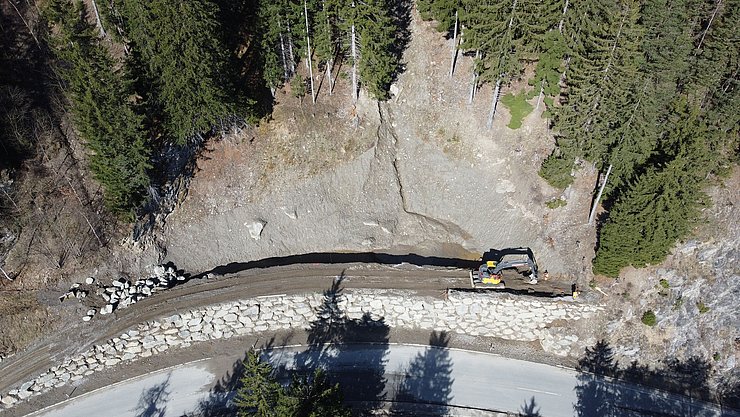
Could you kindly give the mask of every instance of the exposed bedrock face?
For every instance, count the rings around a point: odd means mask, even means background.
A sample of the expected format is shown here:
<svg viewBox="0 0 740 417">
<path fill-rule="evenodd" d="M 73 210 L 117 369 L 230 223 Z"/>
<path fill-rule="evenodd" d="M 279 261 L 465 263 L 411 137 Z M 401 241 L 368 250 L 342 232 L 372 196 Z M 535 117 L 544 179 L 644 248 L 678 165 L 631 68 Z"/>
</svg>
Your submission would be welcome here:
<svg viewBox="0 0 740 417">
<path fill-rule="evenodd" d="M 309 294 L 278 297 L 260 297 L 204 307 L 139 325 L 108 341 L 68 359 L 35 378 L 0 396 L 0 403 L 9 407 L 22 400 L 81 379 L 97 371 L 164 352 L 170 349 L 187 347 L 199 342 L 288 329 L 308 329 L 326 319 L 327 310 L 338 319 L 361 320 L 366 317 L 369 323 L 381 323 L 385 326 L 444 331 L 522 341 L 539 341 L 547 352 L 559 355 L 580 355 L 584 343 L 589 343 L 568 332 L 566 323 L 589 318 L 600 311 L 602 307 L 566 301 L 544 300 L 503 295 L 485 295 L 452 291 L 447 300 L 418 296 L 408 293 L 396 291 L 352 290 L 332 298 L 319 294 Z M 559 326 L 556 330 L 548 328 L 557 321 Z"/>
<path fill-rule="evenodd" d="M 554 228 L 560 224 L 551 221 L 552 211 L 534 200 L 542 200 L 536 184 L 522 178 L 533 175 L 536 183 L 540 182 L 535 171 L 527 172 L 493 141 L 483 142 L 485 156 L 462 160 L 452 157 L 436 146 L 420 139 L 404 124 L 414 122 L 395 120 L 392 104 L 380 104 L 377 110 L 377 122 L 366 127 L 376 131 L 375 142 L 371 148 L 353 159 L 319 174 L 287 183 L 275 181 L 269 192 L 248 201 L 235 202 L 224 199 L 221 209 L 197 216 L 189 209 L 174 212 L 167 220 L 164 236 L 166 241 L 167 260 L 191 272 L 200 272 L 233 262 L 245 262 L 269 257 L 318 252 L 347 251 L 386 251 L 407 248 L 409 252 L 424 251 L 426 255 L 452 257 L 478 255 L 492 248 L 532 247 L 543 269 L 556 273 L 575 275 L 584 272 L 579 262 L 570 262 L 564 251 L 576 248 L 581 242 L 557 245 L 550 237 L 559 235 Z M 561 216 L 563 210 L 581 210 L 574 203 L 554 215 Z"/>
</svg>

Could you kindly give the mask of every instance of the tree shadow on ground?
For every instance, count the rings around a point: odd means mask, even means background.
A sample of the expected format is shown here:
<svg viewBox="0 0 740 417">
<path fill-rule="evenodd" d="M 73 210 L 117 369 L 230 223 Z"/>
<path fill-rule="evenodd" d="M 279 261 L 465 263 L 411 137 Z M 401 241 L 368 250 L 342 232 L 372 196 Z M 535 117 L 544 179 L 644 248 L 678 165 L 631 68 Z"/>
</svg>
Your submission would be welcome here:
<svg viewBox="0 0 740 417">
<path fill-rule="evenodd" d="M 367 414 L 380 407 L 385 400 L 385 389 L 386 385 L 385 372 L 386 359 L 388 351 L 389 327 L 382 318 L 374 318 L 367 312 L 356 318 L 350 318 L 340 305 L 344 302 L 343 290 L 341 286 L 343 275 L 335 279 L 330 289 L 324 291 L 323 302 L 316 310 L 317 319 L 310 323 L 307 333 L 309 348 L 296 356 L 295 365 L 302 372 L 311 373 L 318 368 L 326 369 L 332 383 L 339 383 L 346 402 L 353 408 L 355 413 L 361 415 Z M 351 343 L 372 343 L 375 348 L 363 355 L 361 363 L 357 363 Z"/>
<path fill-rule="evenodd" d="M 390 10 L 390 16 L 395 26 L 395 39 L 391 51 L 398 63 L 398 67 L 391 82 L 395 82 L 397 78 L 405 69 L 403 62 L 403 54 L 411 40 L 411 28 L 410 30 L 412 4 L 412 0 L 392 0 L 388 2 Z"/>
<path fill-rule="evenodd" d="M 419 353 L 410 362 L 405 370 L 405 374 L 396 389 L 391 408 L 391 415 L 404 415 L 413 409 L 417 411 L 424 408 L 424 416 L 444 416 L 448 414 L 448 405 L 452 399 L 452 385 L 453 381 L 450 376 L 453 365 L 447 348 L 450 338 L 446 332 L 439 332 L 433 331 L 430 336 L 429 345 L 423 353 Z M 432 407 L 422 407 L 422 403 Z"/>
<path fill-rule="evenodd" d="M 542 417 L 542 414 L 540 413 L 540 409 L 537 405 L 534 397 L 531 397 L 530 401 L 525 403 L 521 408 L 520 413 L 519 411 L 519 416 L 526 417 Z"/>
<path fill-rule="evenodd" d="M 218 417 L 233 416 L 237 414 L 237 410 L 233 405 L 232 401 L 241 386 L 241 379 L 244 374 L 244 362 L 247 358 L 248 352 L 252 349 L 247 349 L 241 357 L 234 362 L 230 371 L 223 375 L 215 384 L 207 397 L 199 401 L 198 405 L 192 415 L 200 417 Z M 259 350 L 268 351 L 277 346 L 285 346 L 292 336 L 293 332 L 290 332 L 277 343 L 274 336 L 260 346 Z"/>
<path fill-rule="evenodd" d="M 136 417 L 164 417 L 166 413 L 166 405 L 170 398 L 171 393 L 168 389 L 170 384 L 171 372 L 165 381 L 143 391 L 140 397 L 137 405 L 134 411 Z"/>
<path fill-rule="evenodd" d="M 711 363 L 697 357 L 692 357 L 684 361 L 668 357 L 654 366 L 642 365 L 635 361 L 626 367 L 620 367 L 614 357 L 613 351 L 607 342 L 602 340 L 592 348 L 587 348 L 577 367 L 579 384 L 575 389 L 578 403 L 574 404 L 576 415 L 584 417 L 603 415 L 691 416 L 698 417 L 723 415 L 723 407 L 737 408 L 737 404 L 732 404 L 732 396 L 725 395 L 712 385 L 711 378 L 714 374 Z M 715 403 L 716 407 L 710 405 L 706 407 L 701 402 Z M 636 387 L 632 384 L 639 384 L 643 387 Z M 679 397 L 670 393 L 679 394 L 684 397 Z"/>
</svg>

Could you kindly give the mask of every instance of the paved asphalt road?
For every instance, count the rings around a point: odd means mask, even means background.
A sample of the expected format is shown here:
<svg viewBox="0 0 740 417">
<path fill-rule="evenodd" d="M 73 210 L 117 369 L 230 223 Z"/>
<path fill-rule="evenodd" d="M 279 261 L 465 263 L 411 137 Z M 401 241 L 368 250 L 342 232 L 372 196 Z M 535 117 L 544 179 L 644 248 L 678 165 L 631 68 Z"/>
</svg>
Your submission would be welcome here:
<svg viewBox="0 0 740 417">
<path fill-rule="evenodd" d="M 267 356 L 274 365 L 292 369 L 319 364 L 324 365 L 351 390 L 348 400 L 383 398 L 386 405 L 393 406 L 393 400 L 428 402 L 453 406 L 457 415 L 466 415 L 466 409 L 506 411 L 541 417 L 572 416 L 666 416 L 740 417 L 737 411 L 720 411 L 716 405 L 693 401 L 689 398 L 639 386 L 614 382 L 566 369 L 535 363 L 515 360 L 484 353 L 416 345 L 347 345 L 319 350 L 292 347 L 273 349 Z M 197 408 L 199 404 L 208 399 L 211 383 L 221 377 L 212 373 L 216 361 L 233 360 L 233 358 L 214 358 L 172 368 L 130 380 L 93 392 L 31 415 L 35 417 L 132 416 L 180 416 Z"/>
</svg>

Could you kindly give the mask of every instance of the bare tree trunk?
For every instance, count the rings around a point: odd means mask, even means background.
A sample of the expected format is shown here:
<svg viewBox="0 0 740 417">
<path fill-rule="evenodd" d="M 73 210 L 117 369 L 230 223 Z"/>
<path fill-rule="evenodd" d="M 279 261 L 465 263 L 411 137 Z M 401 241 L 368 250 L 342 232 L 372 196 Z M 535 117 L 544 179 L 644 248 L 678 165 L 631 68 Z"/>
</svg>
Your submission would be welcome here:
<svg viewBox="0 0 740 417">
<path fill-rule="evenodd" d="M 612 169 L 612 165 L 610 164 L 607 171 L 603 182 L 602 183 L 598 193 L 591 210 L 588 221 L 588 225 L 592 224 L 598 206 L 609 176 Z"/>
<path fill-rule="evenodd" d="M 331 96 L 333 92 L 334 85 L 334 81 L 332 77 L 333 62 L 333 58 L 327 59 L 326 68 L 326 75 L 329 80 L 329 96 Z M 326 22 L 327 26 L 327 30 L 331 33 L 331 22 L 327 13 L 327 18 Z M 324 9 L 326 8 L 325 1 L 322 1 L 322 6 Z M 334 51 L 332 49 L 332 57 Z"/>
<path fill-rule="evenodd" d="M 280 20 L 278 20 L 279 35 L 281 50 L 281 54 L 283 63 L 284 71 L 284 79 L 287 81 L 289 78 L 289 72 L 286 53 L 285 42 L 283 36 L 281 27 Z"/>
<path fill-rule="evenodd" d="M 2 267 L 0 267 L 0 270 L 5 277 L 7 279 L 12 282 L 13 280 L 14 279 L 10 277 Z"/>
<path fill-rule="evenodd" d="M 624 23 L 626 19 L 626 15 L 624 15 L 622 20 L 612 48 L 611 52 L 607 66 L 604 71 L 604 75 L 602 80 L 606 80 L 607 78 L 608 71 L 609 71 L 613 60 L 615 51 L 617 47 L 619 39 L 620 38 Z"/>
<path fill-rule="evenodd" d="M 353 62 L 352 65 L 352 96 L 354 101 L 357 101 L 358 97 L 357 69 L 357 60 L 358 62 L 356 43 L 356 35 L 354 19 L 351 26 L 351 54 Z M 355 8 L 355 3 L 356 2 L 352 1 L 352 8 Z"/>
<path fill-rule="evenodd" d="M 480 51 L 476 51 L 476 56 L 474 60 L 473 73 L 473 77 L 468 104 L 472 104 L 476 91 L 477 83 L 478 79 L 478 75 L 476 71 L 475 65 L 475 61 L 480 58 Z"/>
<path fill-rule="evenodd" d="M 290 23 L 286 18 L 287 35 L 288 39 L 287 38 L 288 51 L 289 55 L 290 75 L 293 76 L 296 70 L 295 65 L 294 59 L 295 55 L 293 49 L 292 33 Z"/>
<path fill-rule="evenodd" d="M 513 24 L 514 13 L 517 3 L 518 0 L 514 0 L 512 6 L 511 16 L 510 21 L 508 25 L 508 28 L 511 28 Z"/>
<path fill-rule="evenodd" d="M 722 0 L 717 0 L 717 4 L 709 21 L 706 28 L 703 33 L 700 41 L 696 49 L 698 50 L 702 47 L 705 37 L 711 26 L 721 6 Z"/>
<path fill-rule="evenodd" d="M 568 69 L 569 69 L 569 65 L 571 60 L 571 58 L 569 55 L 565 60 L 564 70 L 563 71 L 559 79 L 559 83 L 562 84 L 565 82 L 566 78 L 566 74 Z"/>
<path fill-rule="evenodd" d="M 310 40 L 309 25 L 307 11 L 307 5 L 306 0 L 304 0 L 304 12 L 306 28 L 307 46 L 308 51 L 307 51 L 309 71 L 312 100 L 312 103 L 315 104 L 316 100 L 312 67 L 312 60 L 311 56 L 312 54 Z"/>
<path fill-rule="evenodd" d="M 540 91 L 538 97 L 537 104 L 535 109 L 535 113 L 538 111 L 543 97 L 544 87 L 544 78 L 541 82 L 541 86 Z"/>
<path fill-rule="evenodd" d="M 332 96 L 333 85 L 332 72 L 332 62 L 328 60 L 326 67 L 326 71 L 325 69 L 326 75 L 324 75 L 328 78 L 329 82 L 329 96 Z"/>
<path fill-rule="evenodd" d="M 40 43 L 38 39 L 34 33 L 32 29 L 21 13 L 15 5 L 13 1 L 12 0 L 7 2 L 12 6 L 23 23 L 26 27 L 33 38 L 38 48 L 41 49 Z"/>
<path fill-rule="evenodd" d="M 559 33 L 562 33 L 563 31 L 564 20 L 569 4 L 569 0 L 566 0 L 565 3 L 561 19 L 558 27 Z"/>
<path fill-rule="evenodd" d="M 20 209 L 19 207 L 14 200 L 7 192 L 4 187 L 0 187 L 0 189 L 6 197 L 12 204 L 16 210 L 20 211 Z"/>
<path fill-rule="evenodd" d="M 96 25 L 98 28 L 103 38 L 107 37 L 107 35 L 105 31 L 99 14 L 97 5 L 95 0 L 91 0 L 91 2 L 96 21 Z"/>
<path fill-rule="evenodd" d="M 453 35 L 452 43 L 451 62 L 449 77 L 452 78 L 454 71 L 455 64 L 457 55 L 457 43 L 458 21 L 458 12 L 456 9 L 455 14 L 455 19 Z"/>
<path fill-rule="evenodd" d="M 86 221 L 91 231 L 95 237 L 99 244 L 101 248 L 105 246 L 102 241 L 89 219 L 83 210 L 80 210 L 81 214 Z M 85 205 L 74 187 L 70 179 L 65 174 L 65 178 L 71 190 L 72 190 L 80 205 L 83 209 Z"/>
<path fill-rule="evenodd" d="M 500 76 L 495 85 L 495 88 L 493 94 L 491 109 L 488 117 L 487 124 L 487 129 L 491 129 L 495 114 L 499 96 L 500 92 L 501 79 Z"/>
</svg>

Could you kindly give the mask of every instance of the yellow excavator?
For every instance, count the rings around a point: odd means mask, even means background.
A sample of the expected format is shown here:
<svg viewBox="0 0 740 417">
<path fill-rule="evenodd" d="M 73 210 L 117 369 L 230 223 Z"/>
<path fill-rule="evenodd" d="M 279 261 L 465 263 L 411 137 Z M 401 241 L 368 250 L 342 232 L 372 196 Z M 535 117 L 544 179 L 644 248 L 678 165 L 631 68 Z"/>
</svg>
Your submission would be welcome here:
<svg viewBox="0 0 740 417">
<path fill-rule="evenodd" d="M 519 280 L 532 285 L 537 284 L 539 279 L 537 265 L 531 248 L 509 248 L 484 254 L 484 257 L 479 260 L 483 262 L 477 269 L 470 270 L 471 284 L 473 288 L 487 288 L 502 289 L 507 288 L 506 283 L 507 280 Z"/>
</svg>

